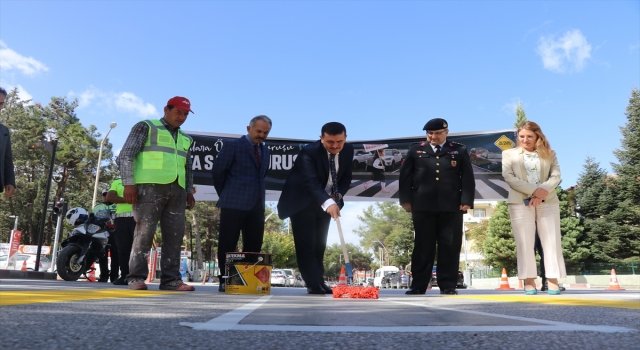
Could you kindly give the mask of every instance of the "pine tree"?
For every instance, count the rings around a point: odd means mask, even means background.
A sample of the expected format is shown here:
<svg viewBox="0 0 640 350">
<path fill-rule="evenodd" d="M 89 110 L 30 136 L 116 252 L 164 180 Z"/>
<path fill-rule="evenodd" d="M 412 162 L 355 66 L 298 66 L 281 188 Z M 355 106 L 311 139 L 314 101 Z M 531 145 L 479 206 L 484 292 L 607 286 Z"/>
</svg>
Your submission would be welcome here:
<svg viewBox="0 0 640 350">
<path fill-rule="evenodd" d="M 523 123 L 527 121 L 526 113 L 525 112 L 522 106 L 522 102 L 518 100 L 518 102 L 515 113 L 516 115 L 516 120 L 514 124 L 515 128 L 517 128 Z"/>
<path fill-rule="evenodd" d="M 517 267 L 517 257 L 516 246 L 512 230 L 508 206 L 505 202 L 499 202 L 493 215 L 489 220 L 489 224 L 488 233 L 483 245 L 487 264 L 499 268 L 505 268 L 513 274 Z"/>
<path fill-rule="evenodd" d="M 591 243 L 586 234 L 583 226 L 579 218 L 573 216 L 568 199 L 568 191 L 563 190 L 559 187 L 555 189 L 560 202 L 559 206 L 560 208 L 561 228 L 563 255 L 567 267 L 578 266 L 591 255 L 590 247 Z"/>
</svg>

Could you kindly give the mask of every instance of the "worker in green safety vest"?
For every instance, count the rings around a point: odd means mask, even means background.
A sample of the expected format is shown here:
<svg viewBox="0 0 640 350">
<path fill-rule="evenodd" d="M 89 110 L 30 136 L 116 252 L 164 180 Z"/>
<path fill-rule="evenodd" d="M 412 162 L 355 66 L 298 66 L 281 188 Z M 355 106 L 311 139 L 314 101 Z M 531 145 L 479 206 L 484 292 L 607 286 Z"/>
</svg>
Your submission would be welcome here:
<svg viewBox="0 0 640 350">
<path fill-rule="evenodd" d="M 193 193 L 193 176 L 191 166 L 190 148 L 192 143 L 191 137 L 179 129 L 192 111 L 190 101 L 183 97 L 177 96 L 170 99 L 164 109 L 164 116 L 158 120 L 145 120 L 134 125 L 117 159 L 124 188 L 123 197 L 127 203 L 132 204 L 136 225 L 129 263 L 128 288 L 135 290 L 144 290 L 148 288 L 145 283 L 148 273 L 147 258 L 158 221 L 160 222 L 162 237 L 162 252 L 160 290 L 192 291 L 196 288 L 183 282 L 179 269 L 180 255 L 185 223 L 185 209 L 191 209 L 196 205 Z"/>
</svg>

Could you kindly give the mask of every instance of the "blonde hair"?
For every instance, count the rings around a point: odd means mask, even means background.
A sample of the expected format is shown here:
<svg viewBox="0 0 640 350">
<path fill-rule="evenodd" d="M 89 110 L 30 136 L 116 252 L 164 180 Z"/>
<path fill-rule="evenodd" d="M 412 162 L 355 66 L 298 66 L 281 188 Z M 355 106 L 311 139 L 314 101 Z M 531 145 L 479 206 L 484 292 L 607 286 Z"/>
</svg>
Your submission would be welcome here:
<svg viewBox="0 0 640 350">
<path fill-rule="evenodd" d="M 536 145 L 535 149 L 536 149 L 540 157 L 548 160 L 552 158 L 552 153 L 550 144 L 537 123 L 530 121 L 524 121 L 518 128 L 518 133 L 522 130 L 528 130 L 533 132 L 537 135 Z M 518 147 L 522 147 L 522 146 L 518 137 Z"/>
</svg>

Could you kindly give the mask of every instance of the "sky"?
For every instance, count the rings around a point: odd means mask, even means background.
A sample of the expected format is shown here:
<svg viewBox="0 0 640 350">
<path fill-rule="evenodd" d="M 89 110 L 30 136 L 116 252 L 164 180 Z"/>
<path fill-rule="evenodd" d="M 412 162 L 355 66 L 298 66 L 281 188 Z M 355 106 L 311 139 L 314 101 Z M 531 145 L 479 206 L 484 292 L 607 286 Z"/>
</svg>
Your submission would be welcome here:
<svg viewBox="0 0 640 350">
<path fill-rule="evenodd" d="M 118 153 L 132 125 L 141 120 L 160 117 L 168 99 L 177 95 L 189 98 L 194 112 L 183 126 L 185 130 L 235 134 L 245 133 L 248 122 L 254 115 L 265 114 L 274 120 L 271 136 L 316 140 L 324 123 L 336 120 L 346 125 L 348 140 L 421 136 L 424 124 L 431 118 L 446 118 L 451 133 L 513 128 L 516 103 L 521 102 L 529 119 L 539 124 L 559 157 L 564 188 L 575 185 L 587 157 L 592 157 L 610 173 L 614 150 L 620 147 L 620 128 L 626 121 L 624 114 L 632 89 L 640 86 L 640 1 L 54 1 L 0 1 L 0 85 L 8 90 L 17 87 L 21 98 L 46 103 L 55 95 L 78 100 L 77 114 L 84 126 L 95 125 L 104 136 L 111 121 L 118 124 L 108 137 Z M 357 244 L 360 240 L 351 231 L 360 224 L 357 217 L 371 202 L 346 203 L 341 222 L 346 241 Z M 335 223 L 331 225 L 328 244 L 339 242 Z"/>
</svg>

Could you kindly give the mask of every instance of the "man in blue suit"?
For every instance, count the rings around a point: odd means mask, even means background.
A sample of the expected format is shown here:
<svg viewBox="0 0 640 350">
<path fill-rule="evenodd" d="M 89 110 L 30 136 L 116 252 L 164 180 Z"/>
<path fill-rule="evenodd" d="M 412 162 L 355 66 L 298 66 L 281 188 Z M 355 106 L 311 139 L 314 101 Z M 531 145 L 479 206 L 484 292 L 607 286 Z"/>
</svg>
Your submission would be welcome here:
<svg viewBox="0 0 640 350">
<path fill-rule="evenodd" d="M 343 197 L 350 188 L 352 177 L 353 146 L 346 143 L 346 128 L 342 123 L 330 122 L 322 126 L 320 140 L 306 146 L 301 150 L 285 183 L 277 206 L 279 218 L 283 219 L 290 217 L 294 239 L 298 267 L 307 287 L 308 294 L 332 294 L 332 289 L 326 285 L 323 278 L 324 270 L 323 260 L 331 217 L 335 219 L 340 216 L 340 210 L 343 206 Z"/>
<path fill-rule="evenodd" d="M 248 134 L 234 140 L 226 142 L 214 161 L 212 172 L 214 186 L 219 197 L 217 204 L 221 211 L 220 216 L 219 241 L 218 261 L 221 266 L 226 262 L 226 253 L 236 251 L 240 233 L 242 230 L 243 244 L 242 251 L 247 252 L 260 252 L 263 240 L 265 215 L 265 179 L 270 163 L 270 152 L 264 143 L 272 127 L 271 119 L 263 114 L 253 118 L 247 128 Z M 225 292 L 225 282 L 219 275 L 220 281 L 219 292 Z"/>
</svg>

